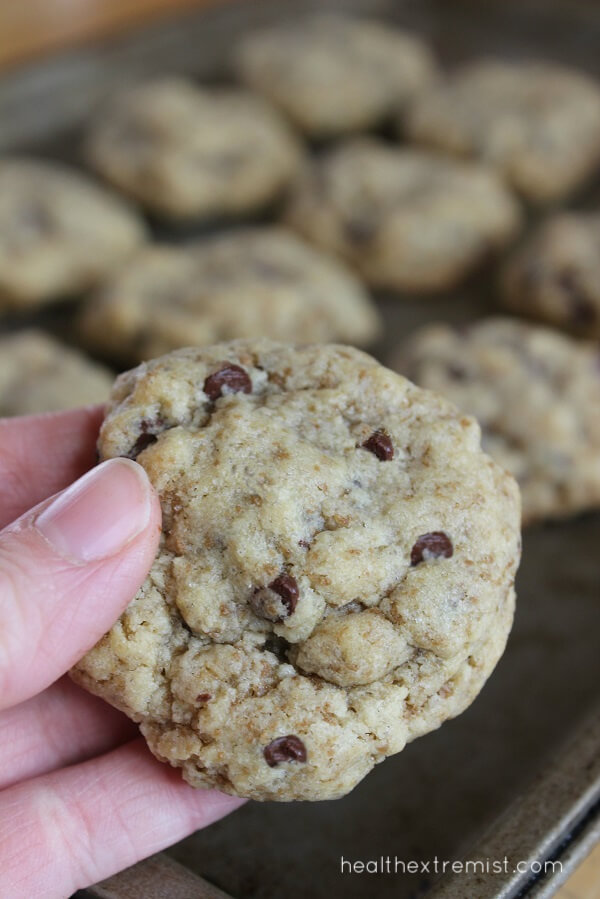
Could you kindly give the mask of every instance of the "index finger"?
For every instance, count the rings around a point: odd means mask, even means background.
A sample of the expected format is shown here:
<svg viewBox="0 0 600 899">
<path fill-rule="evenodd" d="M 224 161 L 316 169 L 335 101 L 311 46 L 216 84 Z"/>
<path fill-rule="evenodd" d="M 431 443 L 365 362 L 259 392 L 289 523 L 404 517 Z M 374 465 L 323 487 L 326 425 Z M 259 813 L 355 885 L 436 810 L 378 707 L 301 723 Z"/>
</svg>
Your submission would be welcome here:
<svg viewBox="0 0 600 899">
<path fill-rule="evenodd" d="M 62 490 L 96 463 L 96 440 L 104 412 L 104 406 L 92 406 L 63 412 L 23 417 L 0 419 L 0 529 L 46 498 Z"/>
</svg>

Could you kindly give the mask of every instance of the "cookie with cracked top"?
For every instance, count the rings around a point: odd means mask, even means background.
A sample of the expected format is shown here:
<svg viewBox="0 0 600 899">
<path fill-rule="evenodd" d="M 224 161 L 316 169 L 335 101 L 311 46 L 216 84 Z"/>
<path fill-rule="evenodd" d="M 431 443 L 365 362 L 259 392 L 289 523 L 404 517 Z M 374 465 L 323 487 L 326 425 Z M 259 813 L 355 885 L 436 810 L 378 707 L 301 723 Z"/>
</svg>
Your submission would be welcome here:
<svg viewBox="0 0 600 899">
<path fill-rule="evenodd" d="M 150 246 L 140 252 L 87 301 L 80 319 L 80 332 L 87 343 L 109 356 L 133 364 L 186 345 L 204 345 L 223 340 L 264 336 L 299 343 L 338 341 L 357 344 L 368 344 L 379 332 L 378 310 L 357 278 L 341 263 L 314 248 L 289 231 L 273 226 L 242 229 L 184 247 Z"/>
<path fill-rule="evenodd" d="M 437 68 L 431 51 L 422 38 L 377 21 L 332 14 L 319 14 L 289 23 L 252 32 L 242 38 L 234 53 L 235 67 L 244 81 L 279 107 L 303 133 L 320 138 L 368 129 L 391 117 L 435 78 Z"/>
<path fill-rule="evenodd" d="M 522 495 L 524 523 L 573 515 L 584 510 L 600 507 L 600 355 L 597 345 L 578 341 L 549 329 L 510 319 L 491 318 L 457 329 L 445 324 L 427 326 L 409 337 L 395 361 L 395 366 L 421 385 L 448 397 L 467 413 L 476 417 L 482 428 L 484 450 L 517 477 Z"/>
<path fill-rule="evenodd" d="M 600 338 L 600 213 L 574 212 L 562 212 L 551 217 L 541 224 L 531 237 L 505 264 L 501 276 L 501 294 L 503 305 L 513 312 L 544 321 L 565 330 L 587 338 Z"/>
<path fill-rule="evenodd" d="M 97 285 L 145 239 L 145 229 L 140 217 L 118 197 L 78 172 L 57 164 L 31 158 L 8 157 L 0 160 L 0 309 L 20 309 L 34 308 L 74 295 Z"/>
<path fill-rule="evenodd" d="M 113 378 L 111 372 L 78 352 L 40 331 L 28 329 L 0 337 L 0 417 L 58 411 L 85 405 L 104 402 L 108 398 Z"/>
<path fill-rule="evenodd" d="M 417 293 L 437 291 L 452 287 L 511 239 L 520 226 L 521 216 L 518 204 L 495 173 L 477 163 L 460 161 L 421 149 L 392 147 L 372 139 L 358 138 L 336 147 L 315 161 L 296 182 L 285 215 L 288 224 L 316 245 L 343 258 L 373 286 Z"/>
<path fill-rule="evenodd" d="M 260 339 L 176 351 L 118 377 L 99 440 L 100 457 L 130 456 L 145 468 L 162 501 L 163 531 L 159 552 L 146 582 L 114 627 L 75 667 L 74 679 L 136 719 L 155 756 L 180 768 L 187 782 L 261 800 L 324 799 L 345 795 L 381 760 L 463 710 L 475 698 L 503 650 L 512 619 L 520 539 L 518 490 L 513 479 L 481 451 L 478 425 L 445 400 L 420 389 L 356 349 L 331 345 L 297 348 Z"/>
<path fill-rule="evenodd" d="M 298 141 L 280 115 L 259 97 L 246 91 L 218 87 L 204 88 L 182 78 L 171 77 L 140 84 L 121 92 L 110 101 L 91 123 L 85 144 L 88 161 L 106 179 L 159 217 L 175 221 L 197 221 L 244 216 L 260 211 L 280 198 L 301 165 L 302 152 Z"/>
<path fill-rule="evenodd" d="M 532 203 L 556 202 L 577 189 L 600 166 L 600 84 L 583 73 L 548 62 L 483 59 L 459 69 L 449 79 L 434 86 L 417 97 L 409 112 L 400 118 L 400 127 L 413 140 L 462 157 L 476 157 L 496 167 L 512 186 Z"/>
</svg>

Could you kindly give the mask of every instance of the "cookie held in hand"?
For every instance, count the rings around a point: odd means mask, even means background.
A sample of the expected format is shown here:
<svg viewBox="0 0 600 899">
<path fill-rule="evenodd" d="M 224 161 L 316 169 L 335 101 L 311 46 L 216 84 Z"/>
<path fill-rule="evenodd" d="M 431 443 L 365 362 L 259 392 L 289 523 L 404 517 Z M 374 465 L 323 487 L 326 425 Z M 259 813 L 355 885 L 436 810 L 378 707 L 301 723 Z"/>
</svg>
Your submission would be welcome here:
<svg viewBox="0 0 600 899">
<path fill-rule="evenodd" d="M 328 799 L 345 795 L 381 760 L 467 707 L 480 690 L 504 649 L 514 610 L 514 578 L 520 547 L 518 488 L 512 478 L 481 451 L 478 425 L 443 399 L 417 387 L 358 350 L 331 345 L 298 348 L 259 339 L 180 350 L 124 373 L 116 382 L 99 441 L 100 457 L 133 457 L 145 468 L 161 499 L 164 525 L 160 548 L 148 578 L 112 630 L 77 664 L 73 678 L 138 721 L 154 755 L 180 768 L 188 783 L 261 800 Z"/>
</svg>

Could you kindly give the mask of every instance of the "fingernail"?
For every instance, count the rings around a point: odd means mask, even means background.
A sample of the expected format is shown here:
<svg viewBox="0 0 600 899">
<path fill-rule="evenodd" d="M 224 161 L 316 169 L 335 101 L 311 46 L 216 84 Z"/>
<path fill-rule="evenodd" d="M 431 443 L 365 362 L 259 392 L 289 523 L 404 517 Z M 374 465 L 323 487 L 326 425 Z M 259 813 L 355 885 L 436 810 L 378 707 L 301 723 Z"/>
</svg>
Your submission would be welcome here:
<svg viewBox="0 0 600 899">
<path fill-rule="evenodd" d="M 147 526 L 151 512 L 151 488 L 145 472 L 137 463 L 123 458 L 117 458 L 105 462 L 91 470 L 61 494 L 40 514 L 35 523 L 38 530 L 60 555 L 79 563 L 84 563 L 108 558 L 118 553 Z"/>
</svg>

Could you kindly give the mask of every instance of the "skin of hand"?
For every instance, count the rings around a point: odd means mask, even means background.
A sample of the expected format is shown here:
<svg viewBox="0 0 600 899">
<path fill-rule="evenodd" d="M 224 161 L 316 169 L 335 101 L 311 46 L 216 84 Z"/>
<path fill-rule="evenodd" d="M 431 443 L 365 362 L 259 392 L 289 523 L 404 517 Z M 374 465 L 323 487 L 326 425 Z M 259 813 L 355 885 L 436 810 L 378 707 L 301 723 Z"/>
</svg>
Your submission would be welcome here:
<svg viewBox="0 0 600 899">
<path fill-rule="evenodd" d="M 0 421 L 0 893 L 12 899 L 67 896 L 124 868 L 224 816 L 243 801 L 212 790 L 194 790 L 183 782 L 179 773 L 153 759 L 135 727 L 125 716 L 73 684 L 64 673 L 109 629 L 142 584 L 157 550 L 161 521 L 159 501 L 142 467 L 126 459 L 112 459 L 95 467 L 95 444 L 103 409 L 89 409 Z"/>
</svg>

